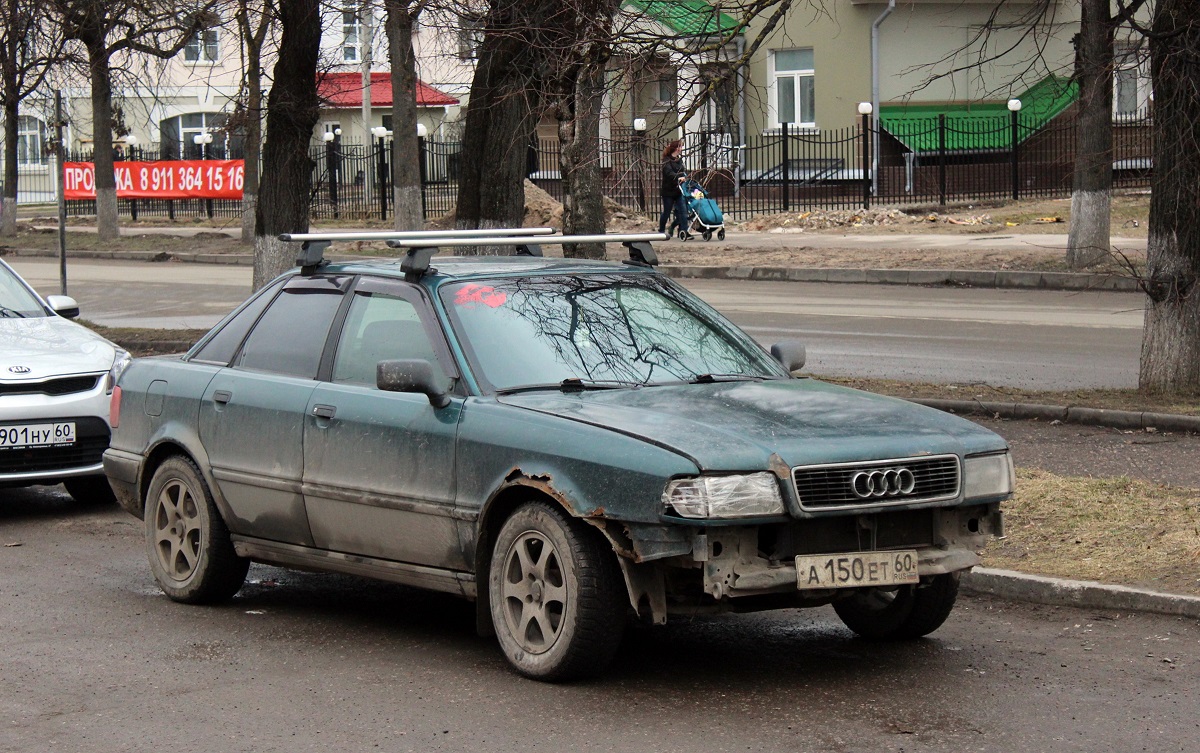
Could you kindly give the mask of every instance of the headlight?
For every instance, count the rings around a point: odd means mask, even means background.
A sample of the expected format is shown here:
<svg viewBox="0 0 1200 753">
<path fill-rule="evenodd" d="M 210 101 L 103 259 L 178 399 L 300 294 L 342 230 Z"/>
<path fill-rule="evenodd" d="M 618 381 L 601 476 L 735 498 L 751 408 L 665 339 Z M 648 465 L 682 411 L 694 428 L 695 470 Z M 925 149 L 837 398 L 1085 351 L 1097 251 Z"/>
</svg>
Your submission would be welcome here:
<svg viewBox="0 0 1200 753">
<path fill-rule="evenodd" d="M 106 393 L 111 394 L 118 380 L 131 363 L 133 357 L 126 351 L 117 347 L 115 354 L 114 360 L 107 377 L 106 382 Z"/>
<path fill-rule="evenodd" d="M 965 458 L 964 465 L 965 485 L 965 495 L 966 499 L 1010 495 L 1014 489 L 1014 471 L 1010 452 Z"/>
<path fill-rule="evenodd" d="M 680 516 L 697 519 L 772 516 L 784 514 L 785 510 L 776 477 L 767 471 L 748 475 L 712 476 L 672 480 L 667 486 L 663 494 L 663 502 Z"/>
</svg>

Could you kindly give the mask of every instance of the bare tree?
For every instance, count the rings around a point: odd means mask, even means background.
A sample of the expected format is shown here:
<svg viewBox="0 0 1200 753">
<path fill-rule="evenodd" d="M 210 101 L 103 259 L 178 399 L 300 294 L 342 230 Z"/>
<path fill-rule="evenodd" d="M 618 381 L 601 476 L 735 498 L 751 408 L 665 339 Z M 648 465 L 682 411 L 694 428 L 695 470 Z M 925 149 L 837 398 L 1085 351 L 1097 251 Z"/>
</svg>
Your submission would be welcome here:
<svg viewBox="0 0 1200 753">
<path fill-rule="evenodd" d="M 420 0 L 384 0 L 385 24 L 391 69 L 393 141 L 392 146 L 392 171 L 394 210 L 394 225 L 397 230 L 419 230 L 424 226 L 420 166 L 419 141 L 417 136 L 416 63 L 412 40 L 415 27 L 424 3 Z"/>
<path fill-rule="evenodd" d="M 262 136 L 262 104 L 263 51 L 269 33 L 278 18 L 274 0 L 238 0 L 235 12 L 244 58 L 242 87 L 244 96 L 231 127 L 240 126 L 245 138 L 243 199 L 242 204 L 242 243 L 254 243 L 257 200 L 260 178 L 260 168 Z"/>
<path fill-rule="evenodd" d="M 115 239 L 119 235 L 113 147 L 114 115 L 112 97 L 113 56 L 131 52 L 165 60 L 178 54 L 196 32 L 218 22 L 213 10 L 217 0 L 195 0 L 188 2 L 173 0 L 48 0 L 48 6 L 56 17 L 67 40 L 76 40 L 84 46 L 91 90 L 92 128 L 98 235 L 103 240 Z"/>
<path fill-rule="evenodd" d="M 1153 169 L 1145 288 L 1150 301 L 1146 313 L 1140 368 L 1140 387 L 1143 391 L 1200 395 L 1200 227 L 1195 216 L 1200 204 L 1200 8 L 1195 0 L 1157 0 L 1151 28 L 1138 28 L 1149 40 L 1154 98 L 1153 129 Z"/>
<path fill-rule="evenodd" d="M 50 23 L 43 4 L 34 0 L 0 0 L 0 103 L 3 109 L 4 135 L 4 167 L 2 200 L 0 204 L 0 236 L 10 236 L 16 233 L 18 177 L 19 104 L 42 84 L 51 66 L 58 58 L 62 45 L 57 26 Z"/>
<path fill-rule="evenodd" d="M 263 155 L 263 178 L 256 211 L 253 287 L 257 290 L 294 265 L 294 246 L 278 240 L 278 234 L 304 232 L 309 228 L 313 161 L 309 154 L 309 144 L 319 116 L 320 103 L 317 90 L 317 71 L 320 52 L 321 17 L 319 0 L 289 0 L 279 5 L 279 21 L 281 32 L 279 51 L 267 104 L 267 132 Z"/>
</svg>

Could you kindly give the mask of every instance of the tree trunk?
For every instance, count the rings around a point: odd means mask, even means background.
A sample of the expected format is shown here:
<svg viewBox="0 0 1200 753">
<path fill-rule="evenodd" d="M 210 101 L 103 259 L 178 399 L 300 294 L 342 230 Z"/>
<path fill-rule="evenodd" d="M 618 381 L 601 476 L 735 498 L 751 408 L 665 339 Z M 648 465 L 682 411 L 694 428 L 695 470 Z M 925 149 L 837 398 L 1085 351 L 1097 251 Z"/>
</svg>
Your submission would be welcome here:
<svg viewBox="0 0 1200 753">
<path fill-rule="evenodd" d="M 262 84 L 261 45 L 251 39 L 247 39 L 247 90 L 242 211 L 242 226 L 241 242 L 247 244 L 253 244 L 255 239 L 256 211 L 260 179 L 259 170 L 262 139 Z"/>
<path fill-rule="evenodd" d="M 393 140 L 392 145 L 392 174 L 394 209 L 394 225 L 396 230 L 421 230 L 424 226 L 421 172 L 421 144 L 417 136 L 416 63 L 412 40 L 417 13 L 411 9 L 409 0 L 385 0 L 386 34 L 388 42 L 391 71 Z"/>
<path fill-rule="evenodd" d="M 17 119 L 17 98 L 6 93 L 4 104 L 4 167 L 2 200 L 0 198 L 0 236 L 16 236 L 17 195 L 18 185 L 17 152 L 18 126 Z M 8 82 L 4 83 L 6 90 Z"/>
<path fill-rule="evenodd" d="M 1200 94 L 1195 83 L 1200 80 L 1200 28 L 1195 0 L 1160 0 L 1155 11 L 1150 45 L 1154 93 L 1153 132 L 1153 173 L 1150 211 L 1146 286 L 1148 298 L 1140 365 L 1140 389 L 1147 392 L 1200 395 L 1200 226 L 1195 217 L 1200 208 Z"/>
<path fill-rule="evenodd" d="M 1110 216 L 1113 146 L 1112 119 L 1114 31 L 1110 10 L 1110 0 L 1083 0 L 1077 48 L 1076 77 L 1081 88 L 1076 125 L 1077 141 L 1067 259 L 1068 268 L 1079 269 L 1103 260 L 1110 252 Z"/>
<path fill-rule="evenodd" d="M 298 246 L 277 240 L 280 233 L 302 233 L 308 231 L 313 162 L 308 153 L 313 130 L 319 118 L 319 101 L 317 93 L 317 70 L 321 33 L 320 0 L 291 0 L 280 4 L 281 39 L 267 109 L 267 136 L 263 152 L 263 177 L 256 212 L 253 288 L 257 290 L 293 265 Z"/>
<path fill-rule="evenodd" d="M 590 61 L 579 68 L 570 107 L 559 107 L 560 166 L 563 179 L 564 202 L 563 234 L 600 234 L 605 232 L 605 224 L 599 166 L 600 158 L 599 136 L 601 104 L 605 81 L 605 67 L 603 62 Z M 604 259 L 606 255 L 605 243 L 589 244 L 564 244 L 564 255 L 571 258 Z"/>
<path fill-rule="evenodd" d="M 97 229 L 99 240 L 114 240 L 119 237 L 119 232 L 112 132 L 111 76 L 109 54 L 104 33 L 98 32 L 84 41 L 88 52 L 91 89 L 93 150 L 93 160 L 95 179 Z"/>
<path fill-rule="evenodd" d="M 545 39 L 548 22 L 558 7 L 557 0 L 494 0 L 488 13 L 483 42 L 472 84 L 463 138 L 455 226 L 460 229 L 522 226 L 524 217 L 524 181 L 527 169 L 528 145 L 535 132 L 541 109 L 546 73 L 545 57 L 550 46 Z M 494 247 L 481 247 L 480 252 L 500 252 Z"/>
</svg>

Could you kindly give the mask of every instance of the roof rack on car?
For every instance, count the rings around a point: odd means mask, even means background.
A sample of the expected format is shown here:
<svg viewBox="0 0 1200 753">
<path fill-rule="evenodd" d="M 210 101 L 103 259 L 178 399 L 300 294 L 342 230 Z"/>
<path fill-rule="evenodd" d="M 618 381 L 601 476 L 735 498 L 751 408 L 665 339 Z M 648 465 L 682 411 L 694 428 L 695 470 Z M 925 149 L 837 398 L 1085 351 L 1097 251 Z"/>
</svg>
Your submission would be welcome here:
<svg viewBox="0 0 1200 753">
<path fill-rule="evenodd" d="M 525 236 L 540 236 L 553 235 L 557 229 L 549 227 L 532 228 L 497 228 L 429 231 L 364 231 L 301 233 L 285 233 L 278 236 L 279 240 L 286 242 L 302 242 L 301 250 L 296 259 L 296 264 L 301 267 L 302 274 L 309 275 L 325 262 L 324 251 L 333 241 L 365 241 L 415 239 L 426 241 L 453 238 L 492 238 L 518 235 Z"/>
<path fill-rule="evenodd" d="M 634 234 L 557 235 L 552 237 L 524 236 L 498 237 L 487 240 L 486 246 L 514 246 L 518 255 L 542 256 L 540 246 L 547 243 L 556 245 L 569 244 L 619 242 L 629 250 L 630 257 L 625 263 L 640 266 L 656 266 L 659 260 L 650 243 L 669 239 L 670 235 L 655 233 Z M 408 278 L 419 277 L 429 270 L 430 259 L 438 248 L 468 247 L 481 245 L 480 241 L 469 238 L 451 237 L 433 243 L 420 239 L 389 239 L 386 244 L 392 248 L 408 249 L 402 267 Z"/>
</svg>

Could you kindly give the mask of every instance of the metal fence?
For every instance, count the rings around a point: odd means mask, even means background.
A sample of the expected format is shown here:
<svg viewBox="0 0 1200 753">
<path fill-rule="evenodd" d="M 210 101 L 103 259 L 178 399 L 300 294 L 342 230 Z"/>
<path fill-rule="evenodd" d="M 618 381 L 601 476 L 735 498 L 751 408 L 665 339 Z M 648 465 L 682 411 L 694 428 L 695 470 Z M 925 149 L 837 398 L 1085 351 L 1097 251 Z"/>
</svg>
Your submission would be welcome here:
<svg viewBox="0 0 1200 753">
<path fill-rule="evenodd" d="M 876 206 L 935 206 L 959 202 L 1070 196 L 1075 156 L 1075 118 L 1064 115 L 1036 129 L 1018 117 L 1003 116 L 992 118 L 952 118 L 892 121 L 877 135 L 867 125 L 809 133 L 786 127 L 739 142 L 728 133 L 694 133 L 685 138 L 684 162 L 731 219 L 745 219 L 753 215 L 815 209 L 849 209 Z M 391 141 L 356 142 L 341 138 L 311 146 L 313 221 L 387 219 L 392 215 Z M 662 142 L 624 131 L 618 139 L 601 139 L 600 174 L 604 194 L 621 205 L 652 215 L 658 213 Z M 420 139 L 423 213 L 428 220 L 453 212 L 457 199 L 462 143 Z M 1113 186 L 1120 188 L 1148 187 L 1152 168 L 1150 119 L 1141 117 L 1114 122 Z M 119 211 L 131 217 L 202 218 L 236 218 L 242 209 L 238 200 L 120 200 Z M 530 147 L 528 178 L 559 201 L 564 197 L 557 140 L 542 140 Z M 52 161 L 43 166 L 25 166 L 19 178 L 19 203 L 52 202 L 57 183 Z M 156 160 L 157 150 L 134 148 L 118 157 L 131 160 Z M 72 215 L 94 214 L 93 201 L 70 201 L 67 210 Z M 238 150 L 212 152 L 178 155 L 187 158 L 239 158 Z M 90 161 L 88 152 L 68 155 L 71 161 Z"/>
</svg>

